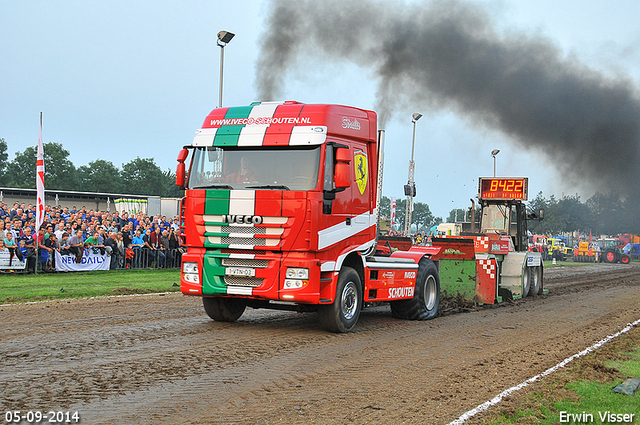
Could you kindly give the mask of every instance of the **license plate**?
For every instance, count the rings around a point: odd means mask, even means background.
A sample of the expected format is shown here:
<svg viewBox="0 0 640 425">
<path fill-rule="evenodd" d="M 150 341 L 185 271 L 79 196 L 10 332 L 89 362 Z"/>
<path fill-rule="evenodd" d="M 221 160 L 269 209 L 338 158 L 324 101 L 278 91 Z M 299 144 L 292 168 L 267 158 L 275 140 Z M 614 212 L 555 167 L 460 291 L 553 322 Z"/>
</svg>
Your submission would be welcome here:
<svg viewBox="0 0 640 425">
<path fill-rule="evenodd" d="M 225 275 L 230 276 L 252 277 L 255 277 L 255 269 L 251 268 L 233 267 L 227 267 L 225 271 Z"/>
</svg>

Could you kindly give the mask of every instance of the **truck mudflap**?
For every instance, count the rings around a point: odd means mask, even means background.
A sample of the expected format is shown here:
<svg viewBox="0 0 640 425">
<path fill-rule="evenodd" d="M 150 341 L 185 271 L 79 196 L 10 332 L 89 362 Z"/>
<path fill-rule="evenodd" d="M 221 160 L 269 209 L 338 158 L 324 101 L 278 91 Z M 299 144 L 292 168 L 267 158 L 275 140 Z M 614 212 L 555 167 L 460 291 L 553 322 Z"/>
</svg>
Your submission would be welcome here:
<svg viewBox="0 0 640 425">
<path fill-rule="evenodd" d="M 497 301 L 498 295 L 498 265 L 495 258 L 489 258 L 488 255 L 483 258 L 480 254 L 476 260 L 476 279 L 475 296 L 474 301 L 479 303 L 488 304 L 493 304 Z"/>
</svg>

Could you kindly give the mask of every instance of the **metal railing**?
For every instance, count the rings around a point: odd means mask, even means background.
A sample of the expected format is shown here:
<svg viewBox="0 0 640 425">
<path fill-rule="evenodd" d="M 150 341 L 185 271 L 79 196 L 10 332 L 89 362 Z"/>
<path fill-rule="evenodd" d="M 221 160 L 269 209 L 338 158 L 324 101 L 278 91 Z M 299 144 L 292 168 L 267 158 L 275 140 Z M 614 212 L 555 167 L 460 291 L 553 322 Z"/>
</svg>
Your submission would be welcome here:
<svg viewBox="0 0 640 425">
<path fill-rule="evenodd" d="M 186 249 L 182 247 L 170 250 L 153 250 L 146 248 L 123 250 L 125 249 L 117 249 L 106 257 L 110 263 L 109 270 L 144 269 L 179 269 L 181 265 L 181 258 Z M 8 262 L 8 257 L 5 262 L 0 257 L 0 272 L 33 273 L 35 267 L 37 267 L 37 272 L 56 272 L 55 260 L 51 258 L 43 262 L 41 257 L 29 256 L 25 256 L 22 262 L 15 257 L 12 258 L 13 268 Z"/>
</svg>

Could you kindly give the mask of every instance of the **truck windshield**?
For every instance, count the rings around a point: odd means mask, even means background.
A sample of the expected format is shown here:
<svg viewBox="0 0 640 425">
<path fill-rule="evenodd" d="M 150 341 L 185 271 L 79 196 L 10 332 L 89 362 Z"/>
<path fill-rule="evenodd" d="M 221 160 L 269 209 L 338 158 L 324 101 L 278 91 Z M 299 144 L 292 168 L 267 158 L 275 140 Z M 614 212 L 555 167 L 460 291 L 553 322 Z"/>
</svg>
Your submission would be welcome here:
<svg viewBox="0 0 640 425">
<path fill-rule="evenodd" d="M 321 146 L 303 147 L 286 147 L 270 148 L 262 147 L 254 147 L 250 149 L 237 147 L 203 147 L 195 148 L 187 188 L 194 189 L 216 188 L 235 189 L 310 190 L 316 187 L 318 180 Z"/>
<path fill-rule="evenodd" d="M 482 213 L 481 232 L 486 233 L 490 233 L 509 234 L 510 224 L 510 218 L 511 212 L 509 207 L 504 205 L 488 205 L 483 208 Z"/>
</svg>

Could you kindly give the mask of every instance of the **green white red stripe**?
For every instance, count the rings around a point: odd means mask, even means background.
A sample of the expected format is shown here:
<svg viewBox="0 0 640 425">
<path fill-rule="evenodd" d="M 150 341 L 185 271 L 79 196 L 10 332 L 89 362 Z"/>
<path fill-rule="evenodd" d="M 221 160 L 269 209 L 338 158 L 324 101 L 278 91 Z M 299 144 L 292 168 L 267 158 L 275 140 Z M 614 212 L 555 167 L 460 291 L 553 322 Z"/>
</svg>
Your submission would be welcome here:
<svg viewBox="0 0 640 425">
<path fill-rule="evenodd" d="M 291 146 L 310 145 L 320 145 L 326 141 L 327 126 L 311 125 L 311 117 L 302 115 L 298 116 L 291 116 L 290 111 L 285 115 L 279 116 L 277 108 L 285 102 L 263 102 L 253 104 L 249 106 L 227 108 L 224 117 L 211 117 L 204 127 L 196 132 L 192 146 L 198 147 L 221 146 L 244 146 L 287 145 Z M 277 126 L 279 131 L 282 126 L 291 127 L 290 132 L 274 131 L 270 132 L 271 126 Z"/>
</svg>

